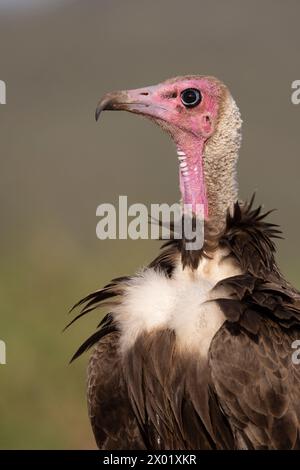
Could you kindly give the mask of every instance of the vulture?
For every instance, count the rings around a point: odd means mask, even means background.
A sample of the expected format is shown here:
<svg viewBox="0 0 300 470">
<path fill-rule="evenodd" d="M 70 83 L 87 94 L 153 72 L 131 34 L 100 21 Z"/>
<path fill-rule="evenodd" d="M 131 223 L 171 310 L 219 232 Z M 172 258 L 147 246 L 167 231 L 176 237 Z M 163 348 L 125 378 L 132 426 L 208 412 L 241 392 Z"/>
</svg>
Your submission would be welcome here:
<svg viewBox="0 0 300 470">
<path fill-rule="evenodd" d="M 275 239 L 281 236 L 278 226 L 268 221 L 269 214 L 254 206 L 254 201 L 244 202 L 239 199 L 236 170 L 241 138 L 241 119 L 238 107 L 227 87 L 215 77 L 191 75 L 169 79 L 157 85 L 130 90 L 107 93 L 99 103 L 96 112 L 96 121 L 103 110 L 125 110 L 149 118 L 169 134 L 176 146 L 179 163 L 179 181 L 183 218 L 188 206 L 193 220 L 203 218 L 203 245 L 198 249 L 187 249 L 187 238 L 170 236 L 154 261 L 134 275 L 114 279 L 103 288 L 88 295 L 74 306 L 81 309 L 72 322 L 99 307 L 107 307 L 107 312 L 95 331 L 75 353 L 73 360 L 92 347 L 88 368 L 87 396 L 89 416 L 97 445 L 102 450 L 137 450 L 300 449 L 300 368 L 293 359 L 293 345 L 300 336 L 300 293 L 283 278 L 275 259 Z"/>
</svg>

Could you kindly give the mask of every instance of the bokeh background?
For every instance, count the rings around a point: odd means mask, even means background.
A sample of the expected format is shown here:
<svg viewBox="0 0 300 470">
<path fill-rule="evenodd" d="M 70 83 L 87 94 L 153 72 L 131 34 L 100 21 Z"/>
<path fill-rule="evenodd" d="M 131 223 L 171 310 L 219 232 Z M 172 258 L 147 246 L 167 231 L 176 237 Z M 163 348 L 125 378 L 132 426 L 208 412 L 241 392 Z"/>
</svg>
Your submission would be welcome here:
<svg viewBox="0 0 300 470">
<path fill-rule="evenodd" d="M 300 78 L 300 4 L 298 0 L 163 0 L 159 1 L 139 0 L 0 0 L 0 78 L 7 83 L 7 104 L 0 106 L 0 189 L 1 219 L 0 242 L 0 337 L 7 344 L 7 365 L 0 367 L 0 448 L 12 449 L 69 448 L 95 448 L 87 416 L 85 398 L 85 373 L 87 355 L 69 367 L 69 358 L 81 342 L 93 331 L 101 313 L 97 311 L 62 335 L 62 330 L 68 319 L 67 311 L 76 300 L 119 275 L 132 273 L 157 253 L 159 241 L 99 241 L 96 237 L 96 207 L 103 202 L 116 203 L 120 194 L 128 195 L 129 202 L 175 202 L 179 197 L 176 154 L 168 138 L 149 122 L 125 113 L 106 113 L 99 126 L 94 122 L 93 113 L 98 100 L 105 91 L 154 84 L 174 75 L 195 73 L 216 75 L 227 83 L 240 106 L 244 121 L 243 144 L 239 166 L 240 196 L 245 199 L 257 190 L 257 200 L 269 208 L 279 209 L 271 218 L 282 225 L 286 239 L 278 244 L 278 256 L 283 273 L 300 289 L 299 235 L 300 107 L 291 104 L 291 82 Z"/>
</svg>

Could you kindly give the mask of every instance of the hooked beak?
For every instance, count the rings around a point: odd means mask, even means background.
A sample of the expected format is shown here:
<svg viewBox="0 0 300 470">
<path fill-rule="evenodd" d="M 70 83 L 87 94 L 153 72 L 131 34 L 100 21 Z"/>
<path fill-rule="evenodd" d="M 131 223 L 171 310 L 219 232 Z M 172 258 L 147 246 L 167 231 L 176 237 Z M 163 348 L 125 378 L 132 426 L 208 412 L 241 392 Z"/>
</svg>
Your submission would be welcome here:
<svg viewBox="0 0 300 470">
<path fill-rule="evenodd" d="M 154 118 L 162 119 L 163 113 L 168 110 L 162 106 L 157 102 L 159 97 L 155 94 L 159 86 L 152 86 L 144 88 L 136 89 L 132 90 L 118 91 L 107 93 L 99 102 L 96 109 L 95 116 L 97 122 L 102 111 L 109 110 L 123 110 L 138 114 L 140 114 Z"/>
</svg>

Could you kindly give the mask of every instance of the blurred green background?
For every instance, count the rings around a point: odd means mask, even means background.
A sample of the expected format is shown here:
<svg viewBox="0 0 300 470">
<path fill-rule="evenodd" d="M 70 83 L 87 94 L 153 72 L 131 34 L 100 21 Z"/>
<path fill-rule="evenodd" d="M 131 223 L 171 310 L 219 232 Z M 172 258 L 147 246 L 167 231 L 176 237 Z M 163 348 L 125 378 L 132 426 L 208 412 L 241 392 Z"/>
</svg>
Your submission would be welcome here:
<svg viewBox="0 0 300 470">
<path fill-rule="evenodd" d="M 271 218 L 282 225 L 286 239 L 278 245 L 278 255 L 282 270 L 295 285 L 300 288 L 299 235 L 300 106 L 291 105 L 291 82 L 300 78 L 300 27 L 300 4 L 298 0 L 209 0 L 163 0 L 159 1 L 131 0 L 48 0 L 0 0 L 0 78 L 7 83 L 7 105 L 0 105 L 0 202 L 1 206 L 0 281 L 0 338 L 7 344 L 7 365 L 0 367 L 0 448 L 95 448 L 87 416 L 85 398 L 85 373 L 87 355 L 69 367 L 68 360 L 81 342 L 93 331 L 101 313 L 97 311 L 62 335 L 69 307 L 81 297 L 119 275 L 132 273 L 156 255 L 159 241 L 99 241 L 96 237 L 96 207 L 103 202 L 117 202 L 119 194 L 128 195 L 129 202 L 173 202 L 179 199 L 176 155 L 168 138 L 148 122 L 126 113 L 107 113 L 97 126 L 93 116 L 96 103 L 103 93 L 114 89 L 131 88 L 157 83 L 175 75 L 195 73 L 216 75 L 227 83 L 240 106 L 244 121 L 243 144 L 239 166 L 240 196 L 247 199 L 256 189 L 257 200 L 267 207 L 279 209 Z"/>
</svg>

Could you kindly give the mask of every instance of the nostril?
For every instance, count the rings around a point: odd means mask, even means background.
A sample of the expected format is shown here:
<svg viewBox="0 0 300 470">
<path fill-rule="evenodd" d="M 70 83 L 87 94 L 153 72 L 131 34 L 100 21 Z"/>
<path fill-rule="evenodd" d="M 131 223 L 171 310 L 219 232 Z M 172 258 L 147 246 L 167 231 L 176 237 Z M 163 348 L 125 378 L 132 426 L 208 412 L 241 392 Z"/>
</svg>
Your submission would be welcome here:
<svg viewBox="0 0 300 470">
<path fill-rule="evenodd" d="M 147 96 L 150 94 L 147 92 L 141 92 L 140 95 Z"/>
</svg>

